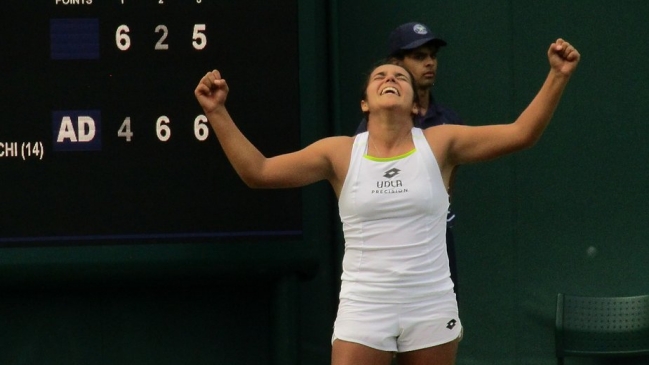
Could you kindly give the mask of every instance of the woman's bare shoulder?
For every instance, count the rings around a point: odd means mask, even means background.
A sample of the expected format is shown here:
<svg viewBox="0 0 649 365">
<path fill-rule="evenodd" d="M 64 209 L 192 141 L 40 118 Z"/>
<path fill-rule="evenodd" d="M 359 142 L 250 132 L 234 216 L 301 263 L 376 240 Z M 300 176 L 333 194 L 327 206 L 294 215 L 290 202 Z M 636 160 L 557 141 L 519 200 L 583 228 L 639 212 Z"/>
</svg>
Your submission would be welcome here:
<svg viewBox="0 0 649 365">
<path fill-rule="evenodd" d="M 348 136 L 333 136 L 329 137 L 326 137 L 317 141 L 313 144 L 334 152 L 341 148 L 351 147 L 353 144 L 355 138 Z"/>
</svg>

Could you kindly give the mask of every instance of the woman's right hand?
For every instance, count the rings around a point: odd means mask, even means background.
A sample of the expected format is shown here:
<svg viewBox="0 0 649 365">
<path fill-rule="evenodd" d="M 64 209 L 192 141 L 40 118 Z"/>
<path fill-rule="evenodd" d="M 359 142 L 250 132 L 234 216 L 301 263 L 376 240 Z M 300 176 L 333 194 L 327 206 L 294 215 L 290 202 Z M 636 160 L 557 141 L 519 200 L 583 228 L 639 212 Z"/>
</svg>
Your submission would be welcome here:
<svg viewBox="0 0 649 365">
<path fill-rule="evenodd" d="M 215 69 L 215 70 L 208 72 L 200 81 L 195 90 L 195 95 L 199 103 L 205 112 L 206 113 L 210 113 L 216 111 L 221 108 L 223 108 L 229 91 L 229 88 L 225 80 L 221 76 L 220 72 Z"/>
</svg>

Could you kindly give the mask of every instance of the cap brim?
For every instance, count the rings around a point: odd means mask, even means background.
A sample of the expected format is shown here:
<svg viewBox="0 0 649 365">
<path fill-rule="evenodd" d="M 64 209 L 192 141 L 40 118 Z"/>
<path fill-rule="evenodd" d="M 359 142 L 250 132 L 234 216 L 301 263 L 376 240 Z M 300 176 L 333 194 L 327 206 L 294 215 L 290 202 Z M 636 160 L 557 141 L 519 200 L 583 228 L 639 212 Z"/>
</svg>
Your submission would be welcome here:
<svg viewBox="0 0 649 365">
<path fill-rule="evenodd" d="M 444 46 L 448 45 L 447 44 L 444 40 L 437 38 L 423 38 L 425 39 L 420 39 L 409 44 L 401 48 L 401 50 L 411 50 L 419 47 L 425 44 L 430 43 L 431 43 L 439 47 Z"/>
</svg>

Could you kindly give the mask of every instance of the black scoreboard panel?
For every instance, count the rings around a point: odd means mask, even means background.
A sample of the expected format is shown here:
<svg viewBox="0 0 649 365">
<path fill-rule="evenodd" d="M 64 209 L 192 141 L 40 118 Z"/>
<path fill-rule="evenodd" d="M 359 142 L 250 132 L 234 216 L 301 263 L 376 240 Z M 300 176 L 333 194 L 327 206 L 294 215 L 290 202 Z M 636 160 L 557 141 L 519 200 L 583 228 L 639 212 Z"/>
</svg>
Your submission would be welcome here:
<svg viewBox="0 0 649 365">
<path fill-rule="evenodd" d="M 226 105 L 238 126 L 266 156 L 300 149 L 298 0 L 50 0 L 35 2 L 19 1 L 3 4 L 0 17 L 4 30 L 0 48 L 0 205 L 0 246 L 80 245 L 163 242 L 216 242 L 238 238 L 260 240 L 279 237 L 300 238 L 303 231 L 300 189 L 251 190 L 242 183 L 226 159 L 192 92 L 204 73 L 217 67 L 231 88 Z"/>
</svg>

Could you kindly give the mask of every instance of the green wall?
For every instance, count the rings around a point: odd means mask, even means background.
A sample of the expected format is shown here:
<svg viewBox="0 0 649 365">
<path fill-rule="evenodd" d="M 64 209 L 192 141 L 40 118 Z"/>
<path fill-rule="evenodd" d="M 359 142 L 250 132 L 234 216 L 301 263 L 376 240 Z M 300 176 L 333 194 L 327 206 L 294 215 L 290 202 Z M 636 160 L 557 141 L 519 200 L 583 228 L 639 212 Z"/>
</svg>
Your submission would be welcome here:
<svg viewBox="0 0 649 365">
<path fill-rule="evenodd" d="M 558 292 L 592 295 L 635 295 L 649 292 L 649 196 L 647 191 L 649 151 L 649 87 L 649 32 L 645 31 L 649 13 L 649 2 L 629 0 L 617 1 L 533 1 L 373 1 L 337 2 L 340 47 L 335 55 L 339 66 L 340 131 L 351 134 L 359 121 L 358 86 L 367 67 L 385 54 L 387 34 L 399 24 L 415 20 L 425 23 L 450 44 L 439 53 L 439 77 L 434 92 L 438 101 L 458 111 L 469 126 L 512 121 L 534 96 L 548 72 L 547 46 L 559 36 L 577 46 L 583 58 L 544 137 L 533 149 L 494 161 L 460 168 L 453 203 L 458 217 L 455 229 L 460 283 L 460 311 L 466 334 L 459 351 L 458 364 L 553 364 L 555 299 Z M 593 257 L 586 253 L 591 245 L 598 251 Z"/>
</svg>

